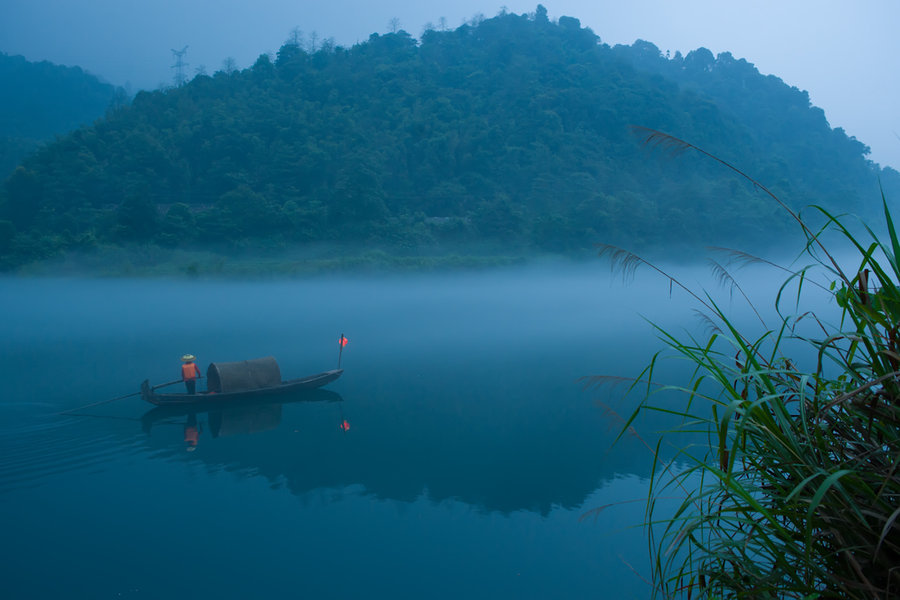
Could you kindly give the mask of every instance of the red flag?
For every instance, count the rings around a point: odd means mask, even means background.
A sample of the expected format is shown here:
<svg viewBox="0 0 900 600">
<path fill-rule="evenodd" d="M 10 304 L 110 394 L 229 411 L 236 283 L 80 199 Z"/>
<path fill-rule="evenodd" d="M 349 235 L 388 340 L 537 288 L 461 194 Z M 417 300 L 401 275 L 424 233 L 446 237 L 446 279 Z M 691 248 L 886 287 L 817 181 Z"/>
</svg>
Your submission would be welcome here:
<svg viewBox="0 0 900 600">
<path fill-rule="evenodd" d="M 342 348 L 347 345 L 348 341 L 349 342 L 348 338 L 342 335 L 340 339 L 339 343 Z"/>
</svg>

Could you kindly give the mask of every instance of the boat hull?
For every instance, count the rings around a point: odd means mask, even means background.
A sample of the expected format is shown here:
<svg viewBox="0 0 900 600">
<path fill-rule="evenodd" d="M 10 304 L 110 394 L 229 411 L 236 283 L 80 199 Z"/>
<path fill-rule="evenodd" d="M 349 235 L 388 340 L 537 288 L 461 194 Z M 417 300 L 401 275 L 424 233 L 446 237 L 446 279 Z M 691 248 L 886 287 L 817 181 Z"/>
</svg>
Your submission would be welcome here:
<svg viewBox="0 0 900 600">
<path fill-rule="evenodd" d="M 194 394 L 178 393 L 167 394 L 155 392 L 146 379 L 141 386 L 141 396 L 145 401 L 158 406 L 171 406 L 202 405 L 228 403 L 233 401 L 284 395 L 303 390 L 309 390 L 321 387 L 339 378 L 343 374 L 343 369 L 335 369 L 302 378 L 284 381 L 280 385 L 250 390 L 217 393 L 213 392 L 206 392 Z"/>
</svg>

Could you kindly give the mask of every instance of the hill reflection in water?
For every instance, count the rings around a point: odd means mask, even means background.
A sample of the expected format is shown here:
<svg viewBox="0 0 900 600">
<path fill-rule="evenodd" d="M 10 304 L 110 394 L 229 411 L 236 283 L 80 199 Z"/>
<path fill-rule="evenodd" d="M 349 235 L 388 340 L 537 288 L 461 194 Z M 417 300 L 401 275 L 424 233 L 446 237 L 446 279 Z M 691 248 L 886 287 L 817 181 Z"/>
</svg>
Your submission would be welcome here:
<svg viewBox="0 0 900 600">
<path fill-rule="evenodd" d="M 452 499 L 469 503 L 482 510 L 506 512 L 529 510 L 545 514 L 554 506 L 570 508 L 580 506 L 601 480 L 629 470 L 627 462 L 600 459 L 628 454 L 607 454 L 609 439 L 596 433 L 603 424 L 597 410 L 577 395 L 556 397 L 557 410 L 516 411 L 500 397 L 484 397 L 491 392 L 483 389 L 466 401 L 449 399 L 441 409 L 420 397 L 393 398 L 390 403 L 419 404 L 419 409 L 390 412 L 377 411 L 326 389 L 295 396 L 290 402 L 246 402 L 217 409 L 197 411 L 159 407 L 149 410 L 141 419 L 147 445 L 168 460 L 200 460 L 212 470 L 222 469 L 248 476 L 263 476 L 301 496 L 318 490 L 357 486 L 379 498 L 411 502 L 426 493 L 435 502 Z M 197 448 L 185 457 L 185 429 L 193 418 L 200 430 Z"/>
<path fill-rule="evenodd" d="M 640 314 L 662 321 L 685 307 L 665 299 L 665 285 L 652 290 L 611 285 L 604 269 L 581 267 L 454 275 L 268 282 L 0 280 L 7 316 L 0 324 L 3 393 L 0 402 L 0 499 L 13 519 L 8 536 L 21 542 L 5 556 L 12 590 L 32 590 L 37 597 L 112 597 L 139 588 L 146 597 L 287 595 L 296 591 L 295 571 L 301 563 L 305 593 L 329 598 L 335 579 L 345 576 L 343 597 L 405 597 L 413 586 L 431 598 L 494 594 L 516 597 L 583 597 L 600 589 L 646 597 L 643 585 L 620 556 L 641 571 L 647 548 L 639 528 L 649 460 L 640 442 L 627 437 L 610 449 L 622 422 L 593 402 L 600 398 L 627 417 L 628 402 L 616 404 L 617 393 L 585 392 L 578 379 L 594 373 L 636 374 L 659 344 Z M 344 376 L 318 392 L 272 403 L 199 408 L 195 413 L 156 409 L 134 397 L 91 409 L 92 418 L 55 413 L 137 390 L 141 380 L 170 381 L 178 374 L 180 355 L 191 351 L 202 364 L 275 355 L 285 379 L 334 368 L 341 332 L 351 340 L 343 353 Z M 239 580 L 221 580 L 221 565 L 238 566 L 253 574 Z M 66 577 L 42 578 L 48 563 L 66 571 Z M 587 510 L 610 504 L 615 506 L 580 522 Z M 101 579 L 90 574 L 96 564 L 112 565 Z M 653 432 L 664 423 L 643 422 L 639 430 Z M 148 563 L 167 574 L 164 579 L 149 575 Z"/>
</svg>

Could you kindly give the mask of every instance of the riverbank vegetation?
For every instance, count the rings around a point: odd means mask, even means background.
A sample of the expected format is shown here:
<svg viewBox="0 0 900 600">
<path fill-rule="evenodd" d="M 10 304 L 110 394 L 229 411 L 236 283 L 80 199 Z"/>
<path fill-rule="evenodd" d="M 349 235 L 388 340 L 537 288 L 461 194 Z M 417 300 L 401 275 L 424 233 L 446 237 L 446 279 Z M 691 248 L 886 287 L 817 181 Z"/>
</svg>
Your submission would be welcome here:
<svg viewBox="0 0 900 600">
<path fill-rule="evenodd" d="M 151 277 L 211 279 L 233 278 L 252 279 L 307 277 L 339 274 L 368 275 L 394 273 L 417 273 L 467 271 L 523 265 L 528 263 L 554 261 L 568 263 L 574 261 L 573 257 L 528 254 L 521 250 L 478 246 L 457 247 L 453 251 L 409 253 L 396 248 L 389 251 L 375 248 L 328 245 L 280 246 L 275 247 L 251 246 L 239 250 L 219 251 L 215 248 L 205 249 L 186 249 L 135 244 L 131 245 L 100 245 L 87 252 L 70 252 L 19 267 L 15 273 L 24 276 L 86 277 L 125 277 L 136 278 Z"/>
<path fill-rule="evenodd" d="M 774 311 L 753 307 L 760 326 L 739 325 L 708 293 L 694 291 L 666 273 L 669 285 L 692 296 L 703 314 L 708 334 L 689 336 L 658 330 L 669 351 L 656 355 L 631 388 L 648 392 L 625 429 L 643 412 L 661 412 L 678 417 L 682 425 L 666 433 L 655 447 L 653 486 L 647 505 L 647 524 L 653 556 L 654 592 L 663 598 L 895 598 L 900 596 L 900 241 L 887 202 L 882 199 L 884 236 L 818 206 L 812 210 L 824 220 L 824 227 L 816 227 L 756 181 L 750 180 L 798 225 L 803 236 L 798 265 L 785 268 L 766 263 L 784 282 L 774 301 Z M 731 252 L 731 262 L 714 262 L 714 273 L 733 291 L 733 298 L 748 298 L 732 271 L 736 263 L 762 262 L 743 253 Z M 683 382 L 659 381 L 660 361 L 667 357 L 685 360 L 690 376 Z M 631 253 L 605 247 L 617 266 L 627 269 L 652 266 Z M 698 148 L 652 131 L 646 141 L 690 151 Z M 657 399 L 660 392 L 679 394 L 683 401 L 679 409 Z M 674 494 L 683 500 L 672 513 L 661 508 Z"/>
<path fill-rule="evenodd" d="M 346 48 L 330 43 L 305 44 L 295 35 L 273 56 L 262 54 L 252 67 L 199 75 L 183 86 L 137 94 L 130 104 L 119 106 L 97 122 L 47 144 L 20 164 L 0 189 L 0 267 L 8 270 L 69 253 L 91 253 L 112 246 L 139 246 L 201 252 L 214 247 L 240 251 L 245 246 L 364 245 L 400 256 L 436 247 L 450 250 L 473 244 L 509 245 L 526 253 L 583 254 L 597 241 L 646 248 L 742 241 L 762 245 L 778 244 L 790 225 L 751 185 L 741 185 L 701 162 L 688 170 L 661 162 L 650 165 L 631 131 L 632 124 L 665 129 L 758 172 L 799 206 L 816 199 L 831 209 L 871 214 L 879 176 L 887 189 L 900 189 L 900 174 L 869 162 L 865 145 L 830 125 L 807 94 L 725 52 L 716 57 L 704 49 L 668 56 L 647 41 L 612 48 L 570 16 L 551 21 L 542 6 L 531 14 L 476 18 L 456 29 L 427 29 L 418 40 L 401 29 Z"/>
</svg>

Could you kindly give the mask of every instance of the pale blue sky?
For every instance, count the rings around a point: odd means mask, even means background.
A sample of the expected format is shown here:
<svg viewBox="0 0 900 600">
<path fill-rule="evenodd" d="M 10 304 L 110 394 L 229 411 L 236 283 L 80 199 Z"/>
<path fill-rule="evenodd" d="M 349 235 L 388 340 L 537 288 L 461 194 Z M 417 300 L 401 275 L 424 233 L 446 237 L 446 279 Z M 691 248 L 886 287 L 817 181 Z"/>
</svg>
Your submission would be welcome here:
<svg viewBox="0 0 900 600">
<path fill-rule="evenodd" d="M 239 67 L 249 66 L 261 52 L 275 52 L 295 27 L 347 46 L 366 39 L 372 32 L 386 33 L 390 19 L 396 16 L 403 28 L 418 38 L 426 22 L 437 23 L 442 16 L 451 28 L 478 13 L 493 17 L 504 4 L 511 13 L 533 12 L 537 1 L 458 0 L 439 2 L 432 0 L 316 0 L 4 0 L 0 17 L 0 51 L 68 65 L 78 65 L 112 83 L 138 89 L 171 83 L 173 58 L 170 50 L 189 46 L 186 58 L 190 72 L 202 65 L 210 72 L 220 69 L 224 58 L 233 57 Z M 687 52 L 702 46 L 716 53 L 728 51 L 755 64 L 762 73 L 778 75 L 789 84 L 808 91 L 814 104 L 823 108 L 832 126 L 839 126 L 872 148 L 872 160 L 900 169 L 900 50 L 900 3 L 896 0 L 681 0 L 549 0 L 544 3 L 552 19 L 564 15 L 577 17 L 610 45 L 646 39 L 664 50 Z"/>
</svg>

